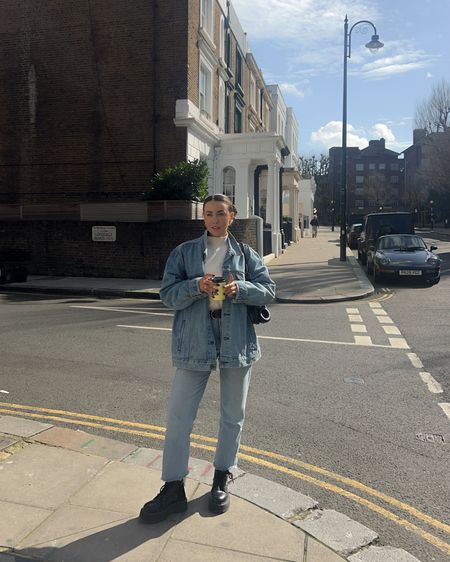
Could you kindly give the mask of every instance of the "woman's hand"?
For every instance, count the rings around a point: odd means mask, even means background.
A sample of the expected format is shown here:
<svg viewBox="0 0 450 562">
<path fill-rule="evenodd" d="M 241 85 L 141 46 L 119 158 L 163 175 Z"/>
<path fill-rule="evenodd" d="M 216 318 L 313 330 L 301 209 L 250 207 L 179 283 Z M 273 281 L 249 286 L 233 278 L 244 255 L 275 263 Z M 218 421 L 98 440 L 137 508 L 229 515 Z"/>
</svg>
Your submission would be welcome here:
<svg viewBox="0 0 450 562">
<path fill-rule="evenodd" d="M 205 274 L 199 281 L 199 288 L 200 292 L 210 295 L 212 295 L 214 286 L 212 280 L 215 276 L 214 274 L 210 273 L 205 273 Z"/>
<path fill-rule="evenodd" d="M 229 273 L 228 276 L 228 282 L 224 287 L 224 292 L 226 297 L 231 298 L 235 298 L 238 291 L 238 288 L 231 273 Z"/>
</svg>

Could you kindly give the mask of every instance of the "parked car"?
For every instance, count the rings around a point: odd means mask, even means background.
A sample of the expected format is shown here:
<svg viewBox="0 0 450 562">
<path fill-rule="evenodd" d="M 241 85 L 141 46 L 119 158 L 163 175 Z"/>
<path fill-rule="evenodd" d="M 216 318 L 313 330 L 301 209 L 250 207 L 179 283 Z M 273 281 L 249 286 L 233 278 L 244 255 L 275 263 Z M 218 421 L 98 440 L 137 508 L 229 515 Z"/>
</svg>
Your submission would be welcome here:
<svg viewBox="0 0 450 562">
<path fill-rule="evenodd" d="M 440 279 L 440 267 L 441 261 L 439 257 L 432 252 L 438 248 L 433 245 L 428 249 L 425 242 L 419 235 L 388 235 L 380 237 L 377 241 L 373 261 L 371 268 L 374 280 L 377 280 L 384 276 L 390 279 L 405 280 L 413 280 L 433 285 L 438 283 Z"/>
<path fill-rule="evenodd" d="M 364 266 L 369 260 L 371 263 L 375 248 L 376 242 L 380 236 L 394 234 L 414 234 L 414 219 L 412 213 L 404 212 L 388 212 L 384 213 L 374 213 L 366 215 L 363 225 L 363 229 L 358 240 L 358 258 Z"/>
<path fill-rule="evenodd" d="M 29 254 L 21 250 L 4 250 L 0 252 L 0 284 L 14 282 L 24 282 L 27 280 L 28 272 L 27 262 L 29 261 Z"/>
<path fill-rule="evenodd" d="M 362 223 L 355 223 L 350 226 L 348 231 L 347 234 L 347 243 L 350 249 L 357 249 L 358 245 L 358 239 L 363 228 L 363 227 Z"/>
</svg>

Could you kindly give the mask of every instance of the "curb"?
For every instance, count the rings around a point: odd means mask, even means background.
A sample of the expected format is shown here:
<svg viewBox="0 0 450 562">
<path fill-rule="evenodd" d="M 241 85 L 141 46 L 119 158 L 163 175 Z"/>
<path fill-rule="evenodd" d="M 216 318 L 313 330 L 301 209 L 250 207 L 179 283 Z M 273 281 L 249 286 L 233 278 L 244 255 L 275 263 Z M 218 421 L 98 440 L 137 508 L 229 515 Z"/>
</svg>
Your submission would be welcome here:
<svg viewBox="0 0 450 562">
<path fill-rule="evenodd" d="M 342 514 L 332 510 L 320 509 L 317 501 L 299 492 L 261 477 L 237 469 L 230 494 L 245 500 L 296 527 L 313 537 L 350 562 L 421 562 L 403 549 L 377 545 L 379 537 L 376 532 Z M 13 455 L 18 445 L 37 444 L 66 449 L 115 461 L 158 469 L 161 463 L 161 450 L 134 446 L 114 439 L 99 436 L 93 441 L 92 435 L 80 430 L 69 429 L 24 418 L 0 414 L 0 452 L 7 455 Z M 187 478 L 210 485 L 214 466 L 210 462 L 190 457 L 190 474 Z M 69 441 L 71 446 L 63 445 L 64 440 Z"/>
<path fill-rule="evenodd" d="M 16 292 L 27 293 L 39 293 L 53 295 L 79 295 L 100 297 L 131 298 L 141 299 L 160 300 L 159 290 L 156 290 L 149 292 L 124 290 L 120 289 L 101 289 L 68 287 L 64 288 L 57 288 L 33 286 L 6 285 L 0 285 L 0 293 Z"/>
</svg>

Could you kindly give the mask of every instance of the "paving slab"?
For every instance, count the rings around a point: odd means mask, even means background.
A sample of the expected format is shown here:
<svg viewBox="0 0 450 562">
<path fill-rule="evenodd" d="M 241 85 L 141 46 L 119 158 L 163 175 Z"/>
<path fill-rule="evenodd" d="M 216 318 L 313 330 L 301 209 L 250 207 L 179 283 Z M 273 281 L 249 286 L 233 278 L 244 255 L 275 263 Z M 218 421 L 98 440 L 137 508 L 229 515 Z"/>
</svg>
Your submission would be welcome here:
<svg viewBox="0 0 450 562">
<path fill-rule="evenodd" d="M 14 547 L 19 544 L 20 540 L 31 532 L 41 523 L 51 515 L 52 511 L 39 508 L 2 501 L 0 501 L 0 511 L 1 515 L 0 526 L 0 547 Z"/>
<path fill-rule="evenodd" d="M 64 502 L 82 486 L 88 482 L 103 467 L 107 461 L 102 458 L 37 444 L 31 444 L 0 463 L 3 468 L 0 472 L 0 500 L 47 509 L 54 509 Z"/>
<path fill-rule="evenodd" d="M 52 425 L 28 419 L 7 415 L 9 416 L 0 416 L 0 433 L 3 433 L 21 437 L 32 437 L 43 431 L 52 427 Z"/>
<path fill-rule="evenodd" d="M 12 445 L 18 442 L 18 439 L 13 437 L 1 436 L 0 434 L 0 451 L 2 451 L 6 449 Z"/>
<path fill-rule="evenodd" d="M 293 526 L 244 500 L 237 497 L 232 497 L 229 511 L 219 516 L 212 515 L 208 509 L 208 499 L 210 488 L 200 483 L 198 489 L 188 505 L 187 516 L 181 520 L 173 532 L 172 537 L 177 540 L 201 544 L 221 549 L 232 549 L 241 553 L 270 557 L 295 562 L 303 562 L 305 534 Z"/>
<path fill-rule="evenodd" d="M 75 430 L 67 428 L 57 427 L 52 427 L 35 437 L 35 441 L 45 444 L 64 448 L 104 457 L 111 460 L 121 460 L 127 456 L 136 449 L 136 446 L 101 436 L 90 434 L 81 430 Z"/>
<path fill-rule="evenodd" d="M 294 525 L 302 529 L 335 551 L 345 556 L 373 542 L 378 536 L 375 532 L 361 524 L 340 513 L 333 510 L 318 510 L 308 515 L 303 521 L 295 521 Z"/>
<path fill-rule="evenodd" d="M 307 537 L 306 558 L 305 562 L 343 562 L 345 559 L 340 556 L 336 553 L 317 541 L 311 537 Z"/>
<path fill-rule="evenodd" d="M 299 514 L 309 510 L 317 506 L 317 502 L 309 497 L 286 487 L 258 476 L 250 474 L 246 474 L 236 479 L 230 486 L 229 490 L 233 495 L 237 495 L 285 519 L 292 518 Z"/>
<path fill-rule="evenodd" d="M 45 561 L 64 562 L 149 562 L 157 560 L 166 543 L 169 538 L 171 530 L 176 521 L 172 515 L 170 520 L 154 525 L 143 525 L 135 518 L 111 522 L 105 525 L 95 524 L 95 518 L 91 518 L 91 528 L 55 539 L 48 538 L 47 540 L 19 549 L 20 555 L 29 556 L 39 559 L 45 558 Z M 98 524 L 102 519 L 115 515 L 103 513 L 96 516 Z M 64 532 L 64 523 L 61 519 L 60 523 L 59 532 Z M 62 518 L 65 513 L 61 513 Z"/>
<path fill-rule="evenodd" d="M 153 498 L 159 491 L 163 484 L 161 480 L 159 471 L 150 470 L 144 467 L 118 462 L 111 462 L 101 471 L 85 486 L 70 498 L 70 504 L 80 506 L 119 512 L 137 515 L 143 504 Z M 194 493 L 197 483 L 187 479 L 185 488 L 188 499 Z"/>
<path fill-rule="evenodd" d="M 386 546 L 379 547 L 377 546 L 370 546 L 368 549 L 364 549 L 348 558 L 349 562 L 420 562 L 418 559 L 402 549 Z"/>
<path fill-rule="evenodd" d="M 222 562 L 285 562 L 285 560 L 256 555 L 241 552 L 235 549 L 234 545 L 230 545 L 230 549 L 225 549 L 171 539 L 167 543 L 158 561 L 159 562 L 172 562 L 176 561 L 203 562 L 207 561 Z"/>
</svg>

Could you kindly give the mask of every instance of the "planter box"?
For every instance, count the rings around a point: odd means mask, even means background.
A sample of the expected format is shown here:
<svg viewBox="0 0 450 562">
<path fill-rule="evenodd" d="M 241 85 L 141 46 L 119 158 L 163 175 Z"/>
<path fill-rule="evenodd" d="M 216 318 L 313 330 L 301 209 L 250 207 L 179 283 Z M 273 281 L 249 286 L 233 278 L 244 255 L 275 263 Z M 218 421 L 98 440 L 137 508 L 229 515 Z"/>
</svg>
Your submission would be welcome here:
<svg viewBox="0 0 450 562">
<path fill-rule="evenodd" d="M 159 200 L 155 201 L 147 201 L 147 221 L 172 220 L 188 220 L 203 219 L 203 203 L 194 201 L 164 200 Z"/>
</svg>

